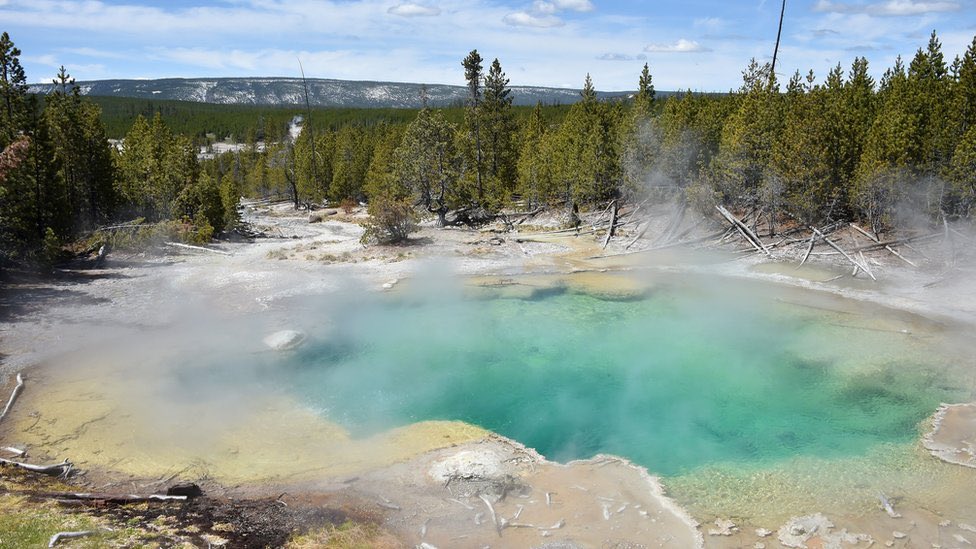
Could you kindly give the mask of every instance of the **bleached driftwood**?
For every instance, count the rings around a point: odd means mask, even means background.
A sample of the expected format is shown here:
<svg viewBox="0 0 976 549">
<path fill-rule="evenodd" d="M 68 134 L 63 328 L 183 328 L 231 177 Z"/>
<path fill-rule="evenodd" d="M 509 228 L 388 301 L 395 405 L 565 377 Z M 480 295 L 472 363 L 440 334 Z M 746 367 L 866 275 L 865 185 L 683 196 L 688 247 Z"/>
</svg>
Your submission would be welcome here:
<svg viewBox="0 0 976 549">
<path fill-rule="evenodd" d="M 22 375 L 19 372 L 16 377 L 17 383 L 12 392 L 2 412 L 0 412 L 0 421 L 5 417 L 12 406 L 17 397 L 24 387 L 24 383 Z"/>
<path fill-rule="evenodd" d="M 702 237 L 682 241 L 678 241 L 639 250 L 632 250 L 618 253 L 590 256 L 584 259 L 590 260 L 595 259 L 601 259 L 622 256 L 647 253 L 676 247 L 696 245 L 708 241 L 725 234 L 725 230 Z"/>
<path fill-rule="evenodd" d="M 868 269 L 853 258 L 845 251 L 816 228 L 811 226 L 810 229 L 822 240 L 841 254 L 852 264 L 858 269 L 862 270 L 872 278 L 872 280 L 877 280 L 873 274 Z"/>
<path fill-rule="evenodd" d="M 676 206 L 672 214 L 667 228 L 662 235 L 655 243 L 666 243 L 672 241 L 674 238 L 674 234 L 681 225 L 684 219 L 685 213 L 687 209 L 687 203 L 683 199 Z"/>
<path fill-rule="evenodd" d="M 14 455 L 17 457 L 24 457 L 28 451 L 10 446 L 0 448 L 1 450 Z"/>
<path fill-rule="evenodd" d="M 809 245 L 805 254 L 797 268 L 799 268 L 803 266 L 810 256 L 816 243 L 816 241 L 819 237 L 815 232 L 810 239 Z"/>
<path fill-rule="evenodd" d="M 28 471 L 51 475 L 67 477 L 73 469 L 73 464 L 66 459 L 62 463 L 44 466 L 26 463 L 0 458 L 0 464 L 9 465 L 17 467 Z"/>
<path fill-rule="evenodd" d="M 878 496 L 883 508 L 888 515 L 892 518 L 900 518 L 903 516 L 901 514 L 896 512 L 893 506 L 890 501 L 883 492 L 879 492 Z"/>
<path fill-rule="evenodd" d="M 863 251 L 870 251 L 884 248 L 886 246 L 903 245 L 907 245 L 908 243 L 924 241 L 945 236 L 942 231 L 930 234 L 908 237 L 886 241 L 882 241 L 858 247 L 853 249 L 852 252 Z"/>
<path fill-rule="evenodd" d="M 625 249 L 628 249 L 640 239 L 642 238 L 652 223 L 649 221 L 644 224 L 643 228 L 641 228 L 636 232 L 636 236 L 632 239 L 625 245 Z"/>
<path fill-rule="evenodd" d="M 619 209 L 616 201 L 612 201 L 612 211 L 611 218 L 607 232 L 607 234 L 602 246 L 603 249 L 605 249 L 611 239 L 614 235 L 618 216 Z"/>
<path fill-rule="evenodd" d="M 906 258 L 887 244 L 884 244 L 884 248 L 895 256 L 913 267 L 917 267 L 919 266 Z M 853 223 L 849 223 L 851 227 L 876 243 L 877 244 L 882 244 L 880 240 L 874 235 L 866 231 Z"/>
<path fill-rule="evenodd" d="M 80 502 L 91 502 L 108 503 L 120 505 L 154 502 L 183 501 L 187 500 L 189 496 L 179 495 L 168 495 L 158 494 L 144 495 L 124 494 L 86 493 L 52 493 L 44 496 L 63 502 L 75 501 Z"/>
<path fill-rule="evenodd" d="M 48 548 L 53 548 L 62 540 L 79 538 L 93 535 L 98 532 L 94 530 L 88 530 L 84 531 L 73 531 L 59 532 L 51 536 L 49 541 Z"/>
<path fill-rule="evenodd" d="M 197 251 L 201 251 L 213 253 L 228 256 L 232 255 L 231 253 L 220 250 L 213 249 L 200 246 L 196 246 L 185 244 L 173 242 L 165 242 L 165 246 Z"/>
<path fill-rule="evenodd" d="M 715 205 L 716 209 L 728 222 L 734 226 L 751 245 L 768 256 L 773 255 L 769 251 L 763 244 L 757 235 L 746 225 L 730 213 L 727 209 L 720 205 Z"/>
<path fill-rule="evenodd" d="M 501 537 L 502 526 L 499 522 L 494 508 L 490 501 L 483 495 L 479 495 L 479 498 L 484 502 L 488 509 L 497 533 Z"/>
<path fill-rule="evenodd" d="M 598 229 L 603 218 L 611 209 L 615 207 L 616 200 L 611 200 L 606 207 L 601 213 L 593 222 L 591 225 L 591 229 Z"/>
</svg>

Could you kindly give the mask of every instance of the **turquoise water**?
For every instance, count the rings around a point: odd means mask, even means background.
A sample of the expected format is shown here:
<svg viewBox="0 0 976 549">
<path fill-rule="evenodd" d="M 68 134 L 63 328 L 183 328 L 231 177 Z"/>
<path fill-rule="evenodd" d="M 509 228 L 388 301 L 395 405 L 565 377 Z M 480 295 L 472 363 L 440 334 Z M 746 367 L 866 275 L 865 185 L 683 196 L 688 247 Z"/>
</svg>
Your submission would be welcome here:
<svg viewBox="0 0 976 549">
<path fill-rule="evenodd" d="M 918 424 L 942 402 L 958 399 L 961 392 L 947 381 L 945 367 L 932 353 L 932 337 L 902 333 L 899 323 L 889 320 L 879 329 L 877 319 L 792 305 L 744 291 L 729 291 L 727 284 L 663 289 L 642 300 L 610 301 L 564 291 L 531 299 L 466 300 L 434 295 L 413 299 L 367 298 L 342 306 L 342 315 L 297 352 L 285 356 L 279 370 L 288 389 L 358 436 L 429 419 L 463 420 L 516 439 L 552 459 L 564 461 L 605 452 L 625 456 L 659 474 L 676 475 L 713 464 L 763 465 L 804 455 L 827 458 L 863 455 L 879 444 L 909 441 L 918 436 Z"/>
</svg>

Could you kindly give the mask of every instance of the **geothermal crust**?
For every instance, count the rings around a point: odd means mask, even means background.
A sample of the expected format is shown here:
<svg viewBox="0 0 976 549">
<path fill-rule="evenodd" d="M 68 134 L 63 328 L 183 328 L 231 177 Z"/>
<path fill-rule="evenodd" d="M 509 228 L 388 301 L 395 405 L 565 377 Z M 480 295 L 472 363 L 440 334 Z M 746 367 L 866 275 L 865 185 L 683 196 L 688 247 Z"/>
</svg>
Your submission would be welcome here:
<svg viewBox="0 0 976 549">
<path fill-rule="evenodd" d="M 563 464 L 549 462 L 521 444 L 470 426 L 433 422 L 378 436 L 383 452 L 361 443 L 348 455 L 323 446 L 324 456 L 334 451 L 335 464 L 311 455 L 290 462 L 278 451 L 303 440 L 275 428 L 272 420 L 279 416 L 320 435 L 348 439 L 348 433 L 270 395 L 244 395 L 250 413 L 263 420 L 256 434 L 242 424 L 221 435 L 215 462 L 201 465 L 195 456 L 178 448 L 173 456 L 192 464 L 176 471 L 165 459 L 171 452 L 146 435 L 147 450 L 133 457 L 121 455 L 131 448 L 111 437 L 127 420 L 115 403 L 94 393 L 86 379 L 69 379 L 66 386 L 57 371 L 60 355 L 111 344 L 126 336 L 181 322 L 188 302 L 234 316 L 276 309 L 278 303 L 336 291 L 396 290 L 390 280 L 409 284 L 423 258 L 451 257 L 448 269 L 460 275 L 480 276 L 485 288 L 511 287 L 515 295 L 555 284 L 634 297 L 652 289 L 645 283 L 635 285 L 599 272 L 637 268 L 628 257 L 591 261 L 587 257 L 626 250 L 614 241 L 605 251 L 589 239 L 568 235 L 525 238 L 474 231 L 424 229 L 417 239 L 427 239 L 425 246 L 362 248 L 357 217 L 313 223 L 278 206 L 261 211 L 250 210 L 245 217 L 257 227 L 281 236 L 248 243 L 219 245 L 232 256 L 211 254 L 146 257 L 133 264 L 109 259 L 108 269 L 81 273 L 76 281 L 20 285 L 5 296 L 25 309 L 4 325 L 2 370 L 7 374 L 50 360 L 37 378 L 27 374 L 28 388 L 5 425 L 4 441 L 21 441 L 36 434 L 34 449 L 59 460 L 84 455 L 88 469 L 125 469 L 134 478 L 155 478 L 163 474 L 220 476 L 221 455 L 233 464 L 223 482 L 270 491 L 289 486 L 293 489 L 349 490 L 371 499 L 386 516 L 385 524 L 407 543 L 439 547 L 580 547 L 657 545 L 675 547 L 775 547 L 774 538 L 785 547 L 866 547 L 876 542 L 895 547 L 928 546 L 941 540 L 960 546 L 976 542 L 962 509 L 934 512 L 898 504 L 899 519 L 882 511 L 859 517 L 797 516 L 782 524 L 759 525 L 732 517 L 699 516 L 710 535 L 703 536 L 695 519 L 665 495 L 660 480 L 623 459 L 607 456 Z M 709 272 L 784 282 L 976 325 L 976 294 L 966 285 L 947 283 L 927 288 L 891 269 L 889 283 L 870 287 L 821 283 L 833 273 L 790 278 L 785 267 L 766 274 L 747 261 L 678 265 L 686 255 L 664 256 L 658 269 Z M 972 468 L 976 462 L 976 407 L 976 403 L 940 407 L 923 444 L 940 459 Z M 302 344 L 306 336 L 298 330 L 266 331 L 263 346 L 275 350 L 292 349 Z M 34 414 L 46 397 L 45 385 L 56 391 L 59 417 Z M 284 311 L 277 327 L 292 325 Z M 192 423 L 193 407 L 180 416 Z M 448 435 L 439 444 L 430 442 L 442 433 Z M 263 466 L 266 475 L 247 476 Z M 88 405 L 93 414 L 75 414 Z"/>
</svg>

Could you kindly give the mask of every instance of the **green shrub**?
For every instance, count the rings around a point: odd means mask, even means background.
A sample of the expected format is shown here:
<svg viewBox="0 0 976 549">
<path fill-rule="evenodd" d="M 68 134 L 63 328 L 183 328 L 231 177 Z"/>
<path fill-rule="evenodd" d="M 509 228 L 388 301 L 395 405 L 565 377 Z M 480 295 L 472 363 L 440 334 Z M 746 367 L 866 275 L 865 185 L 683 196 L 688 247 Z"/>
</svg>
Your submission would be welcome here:
<svg viewBox="0 0 976 549">
<path fill-rule="evenodd" d="M 405 241 L 411 233 L 418 229 L 416 212 L 410 203 L 405 199 L 396 199 L 382 194 L 370 201 L 368 208 L 369 220 L 361 224 L 366 229 L 360 241 L 365 245 L 371 242 L 386 243 L 399 243 Z"/>
</svg>

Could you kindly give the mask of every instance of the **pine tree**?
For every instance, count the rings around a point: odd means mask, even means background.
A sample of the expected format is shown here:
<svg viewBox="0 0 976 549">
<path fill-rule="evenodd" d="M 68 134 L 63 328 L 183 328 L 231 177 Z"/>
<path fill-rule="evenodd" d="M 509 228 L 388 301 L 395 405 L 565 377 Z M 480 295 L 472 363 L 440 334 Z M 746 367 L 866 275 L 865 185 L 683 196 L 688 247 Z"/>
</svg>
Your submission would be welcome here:
<svg viewBox="0 0 976 549">
<path fill-rule="evenodd" d="M 915 178 L 916 159 L 922 156 L 922 140 L 918 135 L 920 124 L 919 115 L 912 107 L 911 91 L 902 59 L 898 57 L 894 65 L 885 72 L 881 80 L 877 98 L 878 108 L 865 142 L 851 194 L 851 208 L 871 224 L 874 231 L 880 233 L 892 224 L 895 205 L 905 197 L 908 190 L 906 183 Z"/>
<path fill-rule="evenodd" d="M 92 228 L 98 224 L 107 221 L 113 212 L 115 201 L 114 168 L 112 164 L 111 151 L 100 120 L 100 109 L 95 105 L 82 99 L 78 88 L 62 66 L 55 82 L 55 91 L 47 97 L 44 117 L 51 132 L 54 160 L 66 195 L 67 208 L 72 212 L 70 227 L 71 233 Z"/>
<path fill-rule="evenodd" d="M 370 161 L 369 167 L 365 175 L 364 188 L 367 198 L 370 200 L 383 195 L 399 200 L 406 198 L 409 194 L 409 190 L 396 184 L 397 180 L 393 171 L 394 165 L 395 152 L 403 137 L 403 127 L 399 125 L 382 127 Z"/>
<path fill-rule="evenodd" d="M 174 215 L 178 217 L 184 215 L 183 207 L 175 202 L 187 187 L 196 184 L 200 171 L 192 142 L 184 137 L 174 135 L 162 120 L 161 114 L 157 112 L 151 124 L 139 116 L 125 139 L 125 147 L 119 159 L 121 185 L 122 193 L 126 200 L 128 213 L 143 216 L 152 221 L 167 219 Z"/>
<path fill-rule="evenodd" d="M 348 199 L 358 200 L 361 196 L 362 190 L 362 179 L 365 173 L 359 173 L 359 148 L 363 138 L 358 130 L 352 126 L 347 125 L 339 130 L 335 139 L 335 153 L 333 159 L 333 175 L 331 184 L 329 188 L 329 199 L 336 203 Z"/>
<path fill-rule="evenodd" d="M 958 64 L 957 75 L 952 86 L 952 109 L 956 114 L 958 122 L 955 129 L 955 141 L 959 141 L 972 127 L 976 127 L 976 35 Z"/>
<path fill-rule="evenodd" d="M 976 210 L 976 126 L 972 126 L 967 131 L 956 147 L 947 175 L 952 187 L 952 193 L 956 203 L 953 210 L 959 214 L 970 218 Z"/>
<path fill-rule="evenodd" d="M 576 214 L 580 206 L 589 202 L 605 200 L 618 195 L 621 175 L 618 130 L 621 113 L 618 106 L 598 102 L 591 78 L 587 75 L 581 95 L 582 100 L 572 106 L 563 122 L 548 142 L 552 145 L 553 182 L 560 188 L 567 206 L 570 223 L 577 223 Z"/>
<path fill-rule="evenodd" d="M 917 129 L 916 138 L 920 141 L 915 157 L 910 160 L 913 165 L 920 173 L 934 174 L 939 172 L 949 161 L 954 143 L 952 138 L 953 126 L 950 121 L 954 115 L 951 111 L 949 73 L 941 49 L 941 44 L 934 30 L 925 49 L 919 49 L 909 66 L 907 76 L 908 93 L 906 97 L 907 107 L 915 116 L 919 125 Z"/>
<path fill-rule="evenodd" d="M 638 90 L 635 96 L 634 102 L 635 108 L 635 118 L 645 118 L 650 117 L 654 109 L 655 96 L 656 94 L 652 81 L 652 77 L 650 73 L 648 64 L 645 62 L 638 84 Z"/>
<path fill-rule="evenodd" d="M 26 128 L 28 117 L 27 103 L 26 99 L 28 88 L 25 74 L 19 60 L 22 51 L 15 47 L 7 32 L 3 32 L 0 36 L 0 151 L 15 139 L 18 133 Z"/>
<path fill-rule="evenodd" d="M 456 149 L 456 131 L 453 125 L 447 122 L 440 113 L 425 107 L 407 128 L 400 145 L 394 153 L 394 173 L 397 178 L 397 185 L 409 190 L 414 203 L 438 217 L 438 226 L 444 226 L 447 221 L 446 217 L 449 211 L 470 204 L 470 197 L 463 186 L 458 184 L 458 176 L 460 169 L 460 159 Z"/>
<path fill-rule="evenodd" d="M 19 61 L 20 50 L 14 46 L 8 34 L 4 31 L 0 37 L 0 259 L 17 256 L 27 249 L 36 236 L 39 220 L 36 204 L 30 203 L 30 196 L 36 197 L 37 184 L 33 179 L 32 166 L 36 166 L 38 143 L 29 121 L 31 111 L 28 106 L 26 78 Z"/>
<path fill-rule="evenodd" d="M 641 194 L 648 190 L 652 178 L 661 168 L 661 132 L 656 120 L 652 119 L 654 98 L 655 94 L 648 65 L 645 63 L 638 82 L 638 90 L 635 96 L 631 116 L 622 123 L 620 128 L 624 189 L 627 194 Z"/>
<path fill-rule="evenodd" d="M 529 205 L 537 206 L 545 204 L 555 193 L 552 183 L 551 155 L 547 151 L 547 128 L 542 113 L 542 103 L 537 103 L 522 130 L 520 140 L 518 167 L 518 191 Z"/>
<path fill-rule="evenodd" d="M 778 139 L 783 124 L 782 101 L 774 77 L 769 75 L 770 67 L 752 60 L 743 74 L 743 84 L 736 99 L 737 109 L 723 127 L 720 150 L 713 163 L 714 176 L 720 185 L 719 191 L 726 202 L 759 206 L 762 201 L 769 207 L 776 199 L 776 181 L 767 178 L 767 171 L 774 142 Z"/>
<path fill-rule="evenodd" d="M 480 107 L 482 95 L 482 58 L 475 48 L 461 61 L 464 68 L 468 91 L 467 107 L 465 117 L 465 127 L 469 142 L 467 146 L 471 160 L 471 167 L 467 170 L 469 177 L 473 176 L 477 199 L 480 204 L 483 200 L 484 195 L 483 172 L 483 154 L 481 138 L 481 111 Z"/>
<path fill-rule="evenodd" d="M 581 97 L 582 103 L 588 108 L 596 104 L 597 100 L 597 95 L 590 75 L 588 72 L 585 78 L 584 85 L 580 93 Z"/>
<path fill-rule="evenodd" d="M 517 152 L 515 148 L 515 140 L 516 126 L 512 110 L 513 96 L 508 86 L 509 82 L 497 58 L 492 63 L 485 80 L 484 95 L 480 110 L 483 129 L 484 166 L 490 189 L 488 198 L 497 206 L 505 201 L 514 190 L 517 174 Z"/>
</svg>

